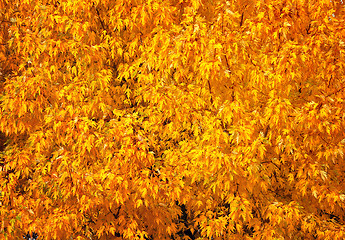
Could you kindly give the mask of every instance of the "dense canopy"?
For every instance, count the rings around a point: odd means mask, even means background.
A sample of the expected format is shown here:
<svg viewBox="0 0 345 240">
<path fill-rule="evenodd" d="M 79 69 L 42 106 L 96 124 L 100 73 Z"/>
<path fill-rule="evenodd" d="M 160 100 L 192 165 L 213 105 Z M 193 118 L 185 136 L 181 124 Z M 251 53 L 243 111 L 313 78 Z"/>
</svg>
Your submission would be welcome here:
<svg viewBox="0 0 345 240">
<path fill-rule="evenodd" d="M 28 232 L 35 232 L 40 239 L 90 239 L 94 240 L 131 239 L 345 239 L 345 233 L 345 6 L 342 0 L 106 0 L 0 0 L 0 239 L 19 239 Z"/>
</svg>

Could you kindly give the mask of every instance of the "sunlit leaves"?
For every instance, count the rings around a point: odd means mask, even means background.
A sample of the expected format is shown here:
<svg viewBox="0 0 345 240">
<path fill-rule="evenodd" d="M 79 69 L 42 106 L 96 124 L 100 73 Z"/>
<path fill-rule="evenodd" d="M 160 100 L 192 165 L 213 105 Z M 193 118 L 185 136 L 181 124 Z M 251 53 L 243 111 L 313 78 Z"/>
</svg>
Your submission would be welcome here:
<svg viewBox="0 0 345 240">
<path fill-rule="evenodd" d="M 219 1 L 83 1 L 30 0 L 26 1 L 0 1 L 0 130 L 8 140 L 0 156 L 0 214 L 2 220 L 0 238 L 13 239 L 28 231 L 36 231 L 41 239 L 196 239 L 275 239 L 344 238 L 344 129 L 344 5 L 342 1 Z"/>
</svg>

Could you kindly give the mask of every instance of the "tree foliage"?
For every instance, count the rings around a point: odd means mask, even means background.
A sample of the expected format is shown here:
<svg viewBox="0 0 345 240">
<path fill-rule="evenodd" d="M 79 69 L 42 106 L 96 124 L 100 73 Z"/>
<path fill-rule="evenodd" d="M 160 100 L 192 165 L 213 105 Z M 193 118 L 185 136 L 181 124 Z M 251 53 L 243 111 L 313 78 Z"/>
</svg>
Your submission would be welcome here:
<svg viewBox="0 0 345 240">
<path fill-rule="evenodd" d="M 344 156 L 345 134 L 345 8 L 342 0 L 274 0 L 270 1 L 250 0 L 102 0 L 0 0 L 0 130 L 7 143 L 1 148 L 0 175 L 0 239 L 18 239 L 28 231 L 37 233 L 40 239 L 345 239 L 345 165 Z"/>
</svg>

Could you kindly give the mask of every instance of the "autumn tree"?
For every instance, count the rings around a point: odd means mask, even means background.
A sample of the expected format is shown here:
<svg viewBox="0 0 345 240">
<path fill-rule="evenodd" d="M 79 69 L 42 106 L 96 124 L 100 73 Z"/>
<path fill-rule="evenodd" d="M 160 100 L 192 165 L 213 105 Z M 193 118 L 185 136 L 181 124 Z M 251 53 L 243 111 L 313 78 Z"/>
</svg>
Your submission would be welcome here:
<svg viewBox="0 0 345 240">
<path fill-rule="evenodd" d="M 36 232 L 40 239 L 332 239 L 345 239 L 345 167 L 344 156 L 345 134 L 345 8 L 342 0 L 309 1 L 305 0 L 212 0 L 120 0 L 116 1 L 104 0 L 0 0 L 0 129 L 2 136 L 0 162 L 0 239 L 19 239 L 28 232 Z"/>
</svg>

